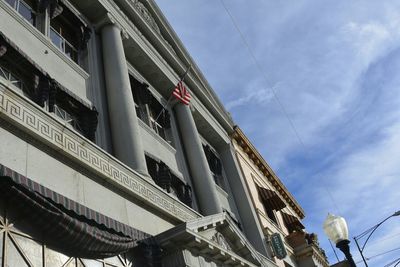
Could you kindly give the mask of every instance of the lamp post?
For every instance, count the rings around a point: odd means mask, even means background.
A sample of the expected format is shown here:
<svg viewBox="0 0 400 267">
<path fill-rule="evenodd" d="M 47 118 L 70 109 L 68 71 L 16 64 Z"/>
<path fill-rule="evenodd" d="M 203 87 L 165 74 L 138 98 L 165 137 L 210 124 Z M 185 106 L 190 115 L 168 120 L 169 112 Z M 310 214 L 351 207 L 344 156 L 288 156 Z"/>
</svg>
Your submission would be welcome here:
<svg viewBox="0 0 400 267">
<path fill-rule="evenodd" d="M 355 263 L 350 252 L 349 242 L 348 235 L 348 229 L 347 224 L 344 218 L 339 216 L 333 215 L 329 213 L 323 225 L 324 231 L 329 238 L 331 240 L 335 243 L 337 248 L 338 248 L 343 252 L 347 259 L 351 267 L 356 267 Z"/>
<path fill-rule="evenodd" d="M 367 243 L 372 235 L 380 225 L 381 225 L 385 222 L 392 217 L 399 216 L 400 216 L 400 211 L 397 211 L 380 222 L 372 227 L 368 229 L 359 235 L 355 237 L 354 238 L 355 242 L 360 253 L 364 262 L 365 266 L 368 267 L 368 265 L 365 258 L 363 254 L 363 252 Z M 361 248 L 358 241 L 358 240 L 366 236 L 367 234 L 368 236 L 362 246 Z"/>
</svg>

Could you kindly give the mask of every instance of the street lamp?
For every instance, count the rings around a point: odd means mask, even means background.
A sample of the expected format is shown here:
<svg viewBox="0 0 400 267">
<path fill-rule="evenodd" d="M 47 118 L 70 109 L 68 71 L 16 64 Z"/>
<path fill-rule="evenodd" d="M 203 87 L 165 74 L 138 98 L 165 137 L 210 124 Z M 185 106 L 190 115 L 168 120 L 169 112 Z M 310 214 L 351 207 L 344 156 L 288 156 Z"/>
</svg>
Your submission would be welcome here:
<svg viewBox="0 0 400 267">
<path fill-rule="evenodd" d="M 355 242 L 360 253 L 364 262 L 365 266 L 368 267 L 368 265 L 365 258 L 363 254 L 363 252 L 367 243 L 372 235 L 380 225 L 381 225 L 386 221 L 392 217 L 399 216 L 400 216 L 400 211 L 397 211 L 380 222 L 374 226 L 368 229 L 359 235 L 355 237 L 354 238 Z M 358 240 L 366 236 L 368 234 L 369 234 L 364 243 L 362 247 L 359 246 Z"/>
<path fill-rule="evenodd" d="M 355 263 L 350 252 L 349 242 L 348 235 L 348 229 L 347 224 L 344 218 L 339 216 L 333 215 L 329 213 L 323 225 L 324 231 L 329 238 L 331 240 L 335 243 L 337 248 L 338 248 L 343 252 L 347 259 L 351 267 L 356 267 Z"/>
</svg>

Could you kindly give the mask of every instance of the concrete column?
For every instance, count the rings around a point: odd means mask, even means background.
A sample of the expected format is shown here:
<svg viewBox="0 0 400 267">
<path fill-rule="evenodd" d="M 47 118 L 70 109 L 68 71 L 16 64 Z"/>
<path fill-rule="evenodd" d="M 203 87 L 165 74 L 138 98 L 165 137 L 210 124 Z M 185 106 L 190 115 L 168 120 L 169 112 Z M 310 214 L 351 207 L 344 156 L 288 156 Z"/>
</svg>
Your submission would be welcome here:
<svg viewBox="0 0 400 267">
<path fill-rule="evenodd" d="M 246 236 L 255 249 L 264 255 L 270 257 L 267 249 L 266 242 L 258 217 L 258 216 L 252 203 L 251 197 L 243 177 L 241 173 L 241 169 L 236 157 L 234 149 L 231 144 L 227 144 L 225 148 L 222 149 L 220 155 L 224 168 L 238 211 L 243 227 Z"/>
<path fill-rule="evenodd" d="M 203 215 L 211 215 L 221 213 L 222 209 L 216 190 L 214 180 L 210 171 L 209 167 L 194 120 L 190 110 L 188 106 L 180 103 L 177 103 L 174 108 L 181 136 L 193 183 L 195 195 L 198 201 L 199 207 Z"/>
<path fill-rule="evenodd" d="M 116 157 L 129 166 L 140 173 L 148 175 L 143 147 L 140 134 L 140 127 L 139 125 L 129 79 L 128 70 L 121 35 L 121 30 L 114 24 L 106 24 L 101 30 L 102 46 L 106 88 L 113 147 Z"/>
</svg>

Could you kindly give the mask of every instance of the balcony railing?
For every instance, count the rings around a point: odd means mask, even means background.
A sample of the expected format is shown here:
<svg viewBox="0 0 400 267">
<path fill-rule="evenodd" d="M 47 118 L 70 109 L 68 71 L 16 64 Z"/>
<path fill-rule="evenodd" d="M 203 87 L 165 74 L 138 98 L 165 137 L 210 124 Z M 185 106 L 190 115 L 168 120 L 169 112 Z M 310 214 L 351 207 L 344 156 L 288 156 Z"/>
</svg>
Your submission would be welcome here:
<svg viewBox="0 0 400 267">
<path fill-rule="evenodd" d="M 54 112 L 56 115 L 56 116 L 60 118 L 72 126 L 73 128 L 81 133 L 83 132 L 79 123 L 78 118 L 69 113 L 60 107 L 56 105 L 54 105 Z"/>
<path fill-rule="evenodd" d="M 73 47 L 73 45 L 69 43 L 66 39 L 57 32 L 54 28 L 50 27 L 50 38 L 54 45 L 56 46 L 65 54 L 71 59 L 75 62 L 78 63 L 78 53 L 77 49 Z"/>
<path fill-rule="evenodd" d="M 21 80 L 9 71 L 3 67 L 1 65 L 0 68 L 0 76 L 8 81 L 13 85 L 19 89 L 23 90 L 23 84 Z"/>
</svg>

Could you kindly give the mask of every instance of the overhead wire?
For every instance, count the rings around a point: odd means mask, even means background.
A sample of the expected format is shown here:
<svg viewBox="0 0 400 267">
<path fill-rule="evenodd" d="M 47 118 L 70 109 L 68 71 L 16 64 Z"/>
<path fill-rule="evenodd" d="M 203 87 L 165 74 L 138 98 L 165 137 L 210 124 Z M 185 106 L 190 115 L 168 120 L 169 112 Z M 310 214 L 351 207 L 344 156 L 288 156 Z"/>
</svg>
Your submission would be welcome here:
<svg viewBox="0 0 400 267">
<path fill-rule="evenodd" d="M 263 71 L 261 65 L 258 61 L 250 46 L 236 21 L 231 13 L 225 4 L 223 0 L 220 0 L 221 3 L 231 20 L 235 28 L 238 32 L 243 42 L 246 47 L 256 66 L 258 70 L 259 70 L 267 84 L 271 85 L 272 84 L 267 77 Z M 281 101 L 276 92 L 272 86 L 270 86 L 269 89 L 273 94 L 273 95 L 281 109 L 288 121 L 290 125 L 300 144 L 305 148 L 305 147 L 304 143 L 297 130 L 295 125 Z"/>
<path fill-rule="evenodd" d="M 397 263 L 397 265 L 400 261 L 400 258 L 398 258 L 394 260 L 384 266 L 385 267 L 389 267 L 394 264 Z"/>
<path fill-rule="evenodd" d="M 294 123 L 274 88 L 263 70 L 261 65 L 253 52 L 251 47 L 240 28 L 234 17 L 226 5 L 224 0 L 220 0 L 220 2 L 226 12 L 239 35 L 243 43 L 247 49 L 256 67 L 262 76 L 273 95 L 281 110 L 284 115 L 289 123 L 291 128 L 300 144 L 306 152 L 308 151 Z M 322 185 L 328 194 L 330 199 L 336 210 L 340 212 L 340 210 L 333 196 L 324 183 Z M 380 253 L 368 258 L 371 259 L 400 249 L 400 247 L 381 253 Z M 388 238 L 376 241 L 375 243 L 383 241 L 393 237 Z M 394 266 L 397 266 L 400 262 L 399 262 Z M 337 258 L 335 250 L 334 251 Z"/>
<path fill-rule="evenodd" d="M 366 257 L 367 262 L 368 261 L 374 258 L 388 254 L 395 251 L 400 250 L 400 247 L 398 247 L 396 248 L 382 252 L 378 254 L 372 255 L 374 256 Z M 356 262 L 359 263 L 363 261 L 361 261 Z"/>
<path fill-rule="evenodd" d="M 308 151 L 293 121 L 290 117 L 286 109 L 272 85 L 272 84 L 266 75 L 261 65 L 257 59 L 244 35 L 234 17 L 226 5 L 224 0 L 220 0 L 220 2 L 231 21 L 234 27 L 238 33 L 243 43 L 247 49 L 256 67 L 262 76 L 266 83 L 269 89 L 272 93 L 275 99 L 287 120 L 298 141 L 303 148 L 306 153 Z M 339 208 L 333 196 L 324 183 L 323 186 L 329 197 L 332 203 L 338 212 L 341 213 Z"/>
<path fill-rule="evenodd" d="M 369 246 L 368 247 L 374 246 L 384 241 L 391 239 L 400 235 L 400 233 L 396 233 L 391 236 L 385 238 L 374 240 L 371 242 L 369 242 Z"/>
</svg>

